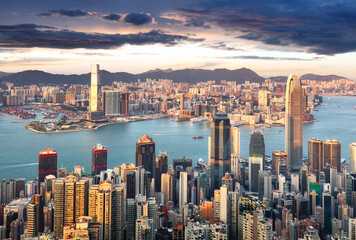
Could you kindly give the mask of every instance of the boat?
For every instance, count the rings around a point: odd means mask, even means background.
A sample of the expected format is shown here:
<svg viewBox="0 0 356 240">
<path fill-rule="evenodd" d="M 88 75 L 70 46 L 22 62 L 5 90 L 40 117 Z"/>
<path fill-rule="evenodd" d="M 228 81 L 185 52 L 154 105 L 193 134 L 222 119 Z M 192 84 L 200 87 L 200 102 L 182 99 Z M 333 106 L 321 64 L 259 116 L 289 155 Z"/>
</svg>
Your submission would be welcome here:
<svg viewBox="0 0 356 240">
<path fill-rule="evenodd" d="M 318 111 L 318 109 L 314 108 L 313 111 Z"/>
<path fill-rule="evenodd" d="M 193 136 L 193 139 L 202 139 L 204 137 L 202 136 Z"/>
</svg>

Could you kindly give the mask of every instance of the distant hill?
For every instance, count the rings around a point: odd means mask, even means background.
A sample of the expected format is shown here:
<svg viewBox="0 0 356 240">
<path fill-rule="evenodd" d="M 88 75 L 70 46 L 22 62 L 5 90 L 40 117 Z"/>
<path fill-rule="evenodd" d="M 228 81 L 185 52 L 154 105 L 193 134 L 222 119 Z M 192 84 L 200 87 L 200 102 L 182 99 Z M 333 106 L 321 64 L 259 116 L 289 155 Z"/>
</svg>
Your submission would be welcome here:
<svg viewBox="0 0 356 240">
<path fill-rule="evenodd" d="M 176 70 L 174 71 L 157 69 L 157 71 L 151 71 L 139 74 L 133 74 L 122 72 L 113 73 L 103 70 L 101 72 L 101 80 L 103 85 L 110 85 L 114 81 L 130 82 L 148 78 L 155 79 L 169 79 L 178 82 L 195 83 L 203 81 L 213 80 L 220 81 L 220 80 L 235 81 L 242 84 L 245 81 L 256 82 L 260 82 L 264 81 L 264 78 L 260 76 L 252 70 L 245 68 L 233 70 L 223 69 L 208 70 L 200 69 L 192 69 Z M 74 75 L 52 74 L 41 71 L 33 70 L 29 70 L 0 77 L 0 83 L 9 82 L 17 86 L 36 84 L 90 84 L 90 73 L 86 74 Z"/>
<path fill-rule="evenodd" d="M 308 80 L 325 81 L 329 81 L 343 79 L 349 79 L 347 78 L 342 76 L 334 75 L 323 75 L 309 74 L 305 74 L 301 76 L 302 81 L 303 80 Z M 269 79 L 270 79 L 277 82 L 286 82 L 288 78 L 288 76 L 278 76 L 274 77 L 270 77 Z"/>
<path fill-rule="evenodd" d="M 6 76 L 10 74 L 11 73 L 1 72 L 0 70 L 0 78 L 4 76 Z"/>
<path fill-rule="evenodd" d="M 157 69 L 138 74 L 132 74 L 124 72 L 119 72 L 113 73 L 105 70 L 101 70 L 101 80 L 103 85 L 111 85 L 113 81 L 133 82 L 139 79 L 143 80 L 147 78 L 156 79 L 169 79 L 178 82 L 194 83 L 214 80 L 218 83 L 220 80 L 235 81 L 238 83 L 243 83 L 246 81 L 262 83 L 265 79 L 250 69 L 244 68 L 234 70 L 224 69 L 207 70 L 203 69 L 187 69 L 179 70 L 165 69 L 167 70 Z M 14 73 L 13 74 L 0 72 L 0 85 L 4 85 L 6 81 L 12 83 L 16 86 L 30 85 L 34 84 L 38 85 L 42 84 L 46 85 L 55 84 L 90 84 L 90 73 L 77 75 L 77 74 L 68 75 L 60 74 L 53 74 L 42 71 L 32 70 Z M 302 79 L 305 79 L 327 81 L 345 78 L 341 76 L 329 75 L 326 76 L 311 74 L 302 75 Z M 287 80 L 287 76 L 279 76 L 275 77 L 271 77 L 272 81 L 282 82 Z"/>
</svg>

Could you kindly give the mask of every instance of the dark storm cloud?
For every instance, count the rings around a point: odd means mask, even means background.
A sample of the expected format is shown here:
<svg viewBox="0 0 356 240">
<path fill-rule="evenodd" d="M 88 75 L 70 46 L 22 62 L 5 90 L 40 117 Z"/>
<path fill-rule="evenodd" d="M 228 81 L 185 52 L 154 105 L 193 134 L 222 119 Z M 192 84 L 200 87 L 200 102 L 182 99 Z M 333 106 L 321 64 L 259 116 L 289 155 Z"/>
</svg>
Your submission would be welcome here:
<svg viewBox="0 0 356 240">
<path fill-rule="evenodd" d="M 124 22 L 133 24 L 134 25 L 142 25 L 146 24 L 153 23 L 153 19 L 151 15 L 147 13 L 129 13 L 125 15 L 123 19 Z"/>
<path fill-rule="evenodd" d="M 183 35 L 167 34 L 160 30 L 153 30 L 149 32 L 129 34 L 111 34 L 91 33 L 87 33 L 65 30 L 40 25 L 30 24 L 23 24 L 19 25 L 0 25 L 0 48 L 29 48 L 34 47 L 47 48 L 70 49 L 82 48 L 91 49 L 107 49 L 120 47 L 126 44 L 135 45 L 157 44 L 170 45 L 175 45 L 181 42 L 187 41 L 192 42 L 202 41 L 202 39 L 194 39 Z"/>
<path fill-rule="evenodd" d="M 294 58 L 282 57 L 278 57 L 260 56 L 250 55 L 248 56 L 232 56 L 222 57 L 220 58 L 227 59 L 241 59 L 258 60 L 276 60 L 285 61 L 283 60 L 292 61 L 306 61 L 317 60 L 319 59 L 311 58 L 313 59 L 301 58 Z"/>
<path fill-rule="evenodd" d="M 341 3 L 335 3 L 335 1 L 323 1 L 319 0 L 313 1 L 298 0 L 292 1 L 277 0 L 263 1 L 246 1 L 248 0 L 236 1 L 230 0 L 216 1 L 207 1 L 199 4 L 194 7 L 177 9 L 177 10 L 167 12 L 172 15 L 185 26 L 191 21 L 201 23 L 187 25 L 196 27 L 211 26 L 220 27 L 226 30 L 230 33 L 239 33 L 237 38 L 258 41 L 268 45 L 289 46 L 295 46 L 304 49 L 305 51 L 319 54 L 330 55 L 341 53 L 351 52 L 356 50 L 356 2 L 350 1 L 345 1 Z"/>
<path fill-rule="evenodd" d="M 91 16 L 91 14 L 92 13 L 81 10 L 68 10 L 61 9 L 57 10 L 52 10 L 48 12 L 34 14 L 37 16 L 42 17 L 58 16 L 75 17 L 84 17 Z"/>
<path fill-rule="evenodd" d="M 119 22 L 119 21 L 139 26 L 139 25 L 143 25 L 152 23 L 154 22 L 154 18 L 148 13 L 128 13 L 124 14 L 114 13 L 105 14 L 94 12 L 90 12 L 78 9 L 79 10 L 67 10 L 61 9 L 59 10 L 51 10 L 47 12 L 34 14 L 36 15 L 34 16 L 43 17 L 51 17 L 55 16 L 60 17 L 70 17 L 74 18 L 87 17 L 93 17 L 108 21 Z"/>
</svg>

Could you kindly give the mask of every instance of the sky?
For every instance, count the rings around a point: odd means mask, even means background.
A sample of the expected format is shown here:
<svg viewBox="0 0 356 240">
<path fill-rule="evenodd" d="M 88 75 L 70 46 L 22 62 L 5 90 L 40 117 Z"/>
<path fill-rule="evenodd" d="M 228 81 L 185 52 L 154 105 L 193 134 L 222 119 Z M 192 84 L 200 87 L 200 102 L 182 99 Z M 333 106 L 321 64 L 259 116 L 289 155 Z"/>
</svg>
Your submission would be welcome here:
<svg viewBox="0 0 356 240">
<path fill-rule="evenodd" d="M 157 68 L 164 69 L 170 68 L 174 69 L 195 68 L 212 69 L 219 68 L 238 69 L 244 67 L 250 68 L 265 77 L 284 75 L 291 73 L 301 74 L 312 73 L 325 75 L 330 74 L 337 74 L 356 80 L 356 1 L 322 0 L 301 0 L 287 1 L 283 0 L 255 1 L 247 0 L 180 0 L 172 1 L 152 0 L 148 1 L 142 0 L 63 0 L 59 1 L 37 0 L 2 0 L 0 11 L 0 72 L 15 72 L 27 70 L 41 70 L 53 73 L 74 74 L 86 73 L 90 71 L 90 64 L 99 63 L 101 68 L 113 72 L 122 72 L 139 73 Z"/>
</svg>

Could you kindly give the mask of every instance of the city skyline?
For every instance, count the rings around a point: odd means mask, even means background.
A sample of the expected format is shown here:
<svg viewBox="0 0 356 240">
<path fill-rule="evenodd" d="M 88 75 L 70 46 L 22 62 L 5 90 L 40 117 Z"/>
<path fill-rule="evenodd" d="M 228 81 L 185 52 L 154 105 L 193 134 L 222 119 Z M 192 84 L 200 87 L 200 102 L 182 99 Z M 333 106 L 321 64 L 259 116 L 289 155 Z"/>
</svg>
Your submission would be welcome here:
<svg viewBox="0 0 356 240">
<path fill-rule="evenodd" d="M 286 75 L 293 72 L 299 75 L 311 72 L 324 75 L 331 74 L 341 75 L 356 80 L 356 74 L 351 60 L 355 58 L 355 34 L 352 28 L 355 21 L 350 15 L 356 7 L 353 1 L 307 1 L 287 2 L 276 0 L 254 5 L 246 1 L 237 2 L 231 1 L 203 1 L 195 4 L 188 1 L 168 2 L 151 1 L 150 4 L 142 1 L 119 3 L 108 0 L 97 5 L 93 2 L 77 2 L 63 1 L 55 3 L 40 1 L 30 4 L 22 0 L 4 3 L 0 11 L 2 22 L 0 29 L 1 42 L 0 49 L 1 72 L 14 72 L 32 69 L 42 70 L 54 73 L 86 73 L 86 65 L 100 62 L 102 68 L 114 72 L 122 72 L 139 73 L 157 68 L 164 69 L 201 68 L 206 69 L 223 68 L 234 69 L 245 67 L 253 69 L 263 76 Z"/>
</svg>

